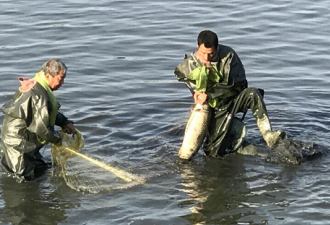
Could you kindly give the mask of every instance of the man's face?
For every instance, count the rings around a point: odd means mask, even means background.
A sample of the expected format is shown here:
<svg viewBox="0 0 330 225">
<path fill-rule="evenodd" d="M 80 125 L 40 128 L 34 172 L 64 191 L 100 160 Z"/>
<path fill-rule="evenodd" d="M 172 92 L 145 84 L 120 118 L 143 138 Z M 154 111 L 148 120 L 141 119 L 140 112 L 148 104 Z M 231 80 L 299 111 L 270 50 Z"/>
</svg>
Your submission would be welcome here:
<svg viewBox="0 0 330 225">
<path fill-rule="evenodd" d="M 207 48 L 204 44 L 200 44 L 202 45 L 199 45 L 197 50 L 196 53 L 197 56 L 199 60 L 203 63 L 207 63 L 215 61 L 218 52 L 218 48 L 213 47 Z"/>
<path fill-rule="evenodd" d="M 51 89 L 54 91 L 60 88 L 63 83 L 64 85 L 64 78 L 66 77 L 66 73 L 65 73 L 62 71 L 61 71 L 55 76 L 54 77 L 49 74 L 47 74 L 45 75 L 47 80 L 48 80 L 48 83 Z"/>
</svg>

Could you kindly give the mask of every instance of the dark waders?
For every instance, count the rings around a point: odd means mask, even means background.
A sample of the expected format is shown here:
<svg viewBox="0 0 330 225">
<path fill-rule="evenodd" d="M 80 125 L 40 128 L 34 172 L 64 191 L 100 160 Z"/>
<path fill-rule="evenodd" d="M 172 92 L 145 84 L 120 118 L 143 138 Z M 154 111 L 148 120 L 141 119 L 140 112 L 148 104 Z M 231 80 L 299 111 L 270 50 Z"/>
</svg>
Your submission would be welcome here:
<svg viewBox="0 0 330 225">
<path fill-rule="evenodd" d="M 266 117 L 268 118 L 267 110 L 263 100 L 263 96 L 264 92 L 262 89 L 250 88 L 246 88 L 234 98 L 224 99 L 222 105 L 216 109 L 213 109 L 211 113 L 211 119 L 209 123 L 208 134 L 205 142 L 203 148 L 206 154 L 214 157 L 225 154 L 226 149 L 230 146 L 232 141 L 228 136 L 228 132 L 230 129 L 235 115 L 240 112 L 245 114 L 249 108 L 255 116 L 258 121 Z"/>
</svg>

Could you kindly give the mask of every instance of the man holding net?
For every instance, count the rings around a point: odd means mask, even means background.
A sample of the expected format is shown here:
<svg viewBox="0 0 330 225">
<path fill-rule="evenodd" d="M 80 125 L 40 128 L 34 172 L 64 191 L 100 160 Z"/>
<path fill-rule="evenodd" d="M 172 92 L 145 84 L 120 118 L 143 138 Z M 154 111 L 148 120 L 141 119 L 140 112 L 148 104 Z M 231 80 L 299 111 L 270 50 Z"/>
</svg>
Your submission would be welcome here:
<svg viewBox="0 0 330 225">
<path fill-rule="evenodd" d="M 57 59 L 51 59 L 42 65 L 41 70 L 32 78 L 19 78 L 21 85 L 18 90 L 10 101 L 3 105 L 2 110 L 4 116 L 1 133 L 1 167 L 3 171 L 13 175 L 21 180 L 25 179 L 28 180 L 34 179 L 38 170 L 47 168 L 47 164 L 43 159 L 39 151 L 46 143 L 61 144 L 61 138 L 56 133 L 54 129 L 54 125 L 60 126 L 69 134 L 75 134 L 75 128 L 72 121 L 68 120 L 63 114 L 59 112 L 60 105 L 52 92 L 59 89 L 63 83 L 66 76 L 67 68 L 63 62 Z"/>
</svg>

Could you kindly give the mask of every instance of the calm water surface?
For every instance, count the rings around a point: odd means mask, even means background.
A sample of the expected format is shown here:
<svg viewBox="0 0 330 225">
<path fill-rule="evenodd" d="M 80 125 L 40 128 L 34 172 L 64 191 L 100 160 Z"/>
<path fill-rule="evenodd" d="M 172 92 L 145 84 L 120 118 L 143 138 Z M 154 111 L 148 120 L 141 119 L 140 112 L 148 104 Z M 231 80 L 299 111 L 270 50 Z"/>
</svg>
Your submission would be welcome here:
<svg viewBox="0 0 330 225">
<path fill-rule="evenodd" d="M 329 39 L 330 23 L 330 1 L 258 1 L 254 0 L 225 2 L 217 1 L 176 1 L 172 0 L 156 1 L 136 0 L 98 1 L 94 4 L 89 1 L 67 0 L 56 2 L 48 1 L 0 1 L 0 91 L 0 105 L 9 100 L 17 88 L 19 76 L 32 77 L 46 60 L 52 57 L 61 58 L 69 68 L 65 84 L 55 94 L 62 105 L 62 111 L 74 121 L 85 137 L 86 145 L 83 151 L 93 157 L 118 166 L 147 179 L 147 184 L 103 194 L 91 194 L 74 191 L 67 186 L 63 179 L 51 176 L 51 171 L 38 181 L 19 184 L 11 178 L 0 175 L 0 220 L 2 224 L 206 224 L 330 224 L 330 182 L 329 155 L 298 165 L 266 162 L 264 158 L 257 156 L 230 155 L 220 159 L 208 159 L 200 152 L 191 164 L 181 166 L 177 161 L 177 154 L 192 101 L 189 90 L 182 84 L 176 81 L 173 72 L 175 66 L 182 61 L 183 55 L 196 49 L 196 37 L 201 30 L 210 29 L 217 32 L 221 43 L 234 47 L 244 63 L 250 86 L 266 89 L 265 99 L 274 128 L 286 130 L 289 137 L 308 142 L 315 142 L 327 151 L 329 144 L 328 138 L 330 121 Z M 251 113 L 246 116 L 249 142 L 264 146 Z M 49 157 L 49 146 L 43 150 L 43 154 Z"/>
</svg>

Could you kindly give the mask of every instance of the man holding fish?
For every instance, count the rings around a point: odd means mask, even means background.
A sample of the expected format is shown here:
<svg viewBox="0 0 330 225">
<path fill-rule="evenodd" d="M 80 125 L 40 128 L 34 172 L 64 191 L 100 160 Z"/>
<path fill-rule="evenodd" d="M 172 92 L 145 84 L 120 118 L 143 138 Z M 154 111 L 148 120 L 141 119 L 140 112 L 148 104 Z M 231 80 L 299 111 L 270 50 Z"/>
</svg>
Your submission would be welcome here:
<svg viewBox="0 0 330 225">
<path fill-rule="evenodd" d="M 243 122 L 234 116 L 239 112 L 246 113 L 249 108 L 255 117 L 259 129 L 268 147 L 271 148 L 280 140 L 286 138 L 286 134 L 283 130 L 272 131 L 271 125 L 263 98 L 264 91 L 260 89 L 248 87 L 248 83 L 246 79 L 244 67 L 240 59 L 234 50 L 227 46 L 219 44 L 218 38 L 216 34 L 209 30 L 205 30 L 199 33 L 197 40 L 198 47 L 195 52 L 185 56 L 185 60 L 176 67 L 174 73 L 179 81 L 183 81 L 192 93 L 195 105 L 187 125 L 182 147 L 179 152 L 180 158 L 189 160 L 196 154 L 206 136 L 203 147 L 205 154 L 214 157 L 225 154 L 227 148 L 231 148 L 233 143 L 231 139 L 234 131 L 238 127 L 245 128 Z M 234 151 L 240 146 L 236 145 Z"/>
</svg>

